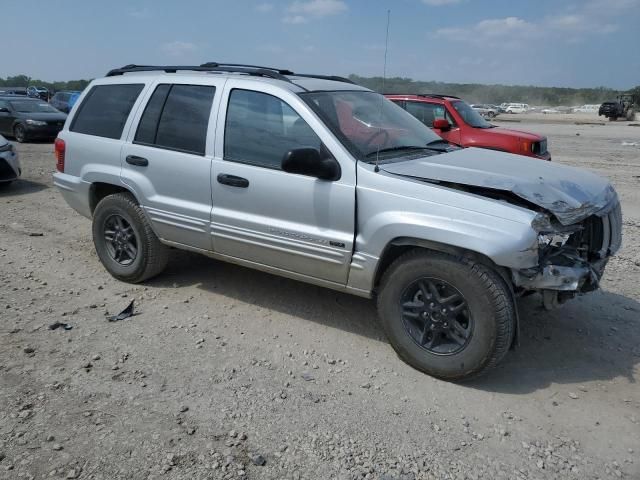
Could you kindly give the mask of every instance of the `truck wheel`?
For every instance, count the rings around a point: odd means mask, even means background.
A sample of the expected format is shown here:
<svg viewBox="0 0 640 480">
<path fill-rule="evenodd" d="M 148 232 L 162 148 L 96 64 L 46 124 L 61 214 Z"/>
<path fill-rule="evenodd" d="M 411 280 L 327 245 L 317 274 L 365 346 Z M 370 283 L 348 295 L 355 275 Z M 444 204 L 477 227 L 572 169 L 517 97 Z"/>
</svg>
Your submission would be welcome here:
<svg viewBox="0 0 640 480">
<path fill-rule="evenodd" d="M 131 283 L 138 283 L 157 275 L 162 272 L 168 262 L 168 247 L 162 244 L 151 228 L 149 221 L 141 208 L 129 193 L 118 193 L 106 197 L 99 202 L 94 211 L 92 228 L 94 244 L 98 255 L 102 263 L 110 274 L 119 280 Z"/>
<path fill-rule="evenodd" d="M 378 298 L 378 310 L 384 329 L 391 344 L 399 356 L 413 367 L 430 375 L 449 380 L 460 380 L 478 376 L 499 363 L 506 354 L 513 339 L 516 318 L 515 307 L 507 285 L 495 271 L 483 265 L 464 259 L 445 254 L 428 252 L 417 249 L 400 256 L 384 273 Z"/>
<path fill-rule="evenodd" d="M 615 121 L 617 120 L 617 116 L 611 116 L 607 118 L 609 119 L 607 120 L 611 121 Z"/>
</svg>

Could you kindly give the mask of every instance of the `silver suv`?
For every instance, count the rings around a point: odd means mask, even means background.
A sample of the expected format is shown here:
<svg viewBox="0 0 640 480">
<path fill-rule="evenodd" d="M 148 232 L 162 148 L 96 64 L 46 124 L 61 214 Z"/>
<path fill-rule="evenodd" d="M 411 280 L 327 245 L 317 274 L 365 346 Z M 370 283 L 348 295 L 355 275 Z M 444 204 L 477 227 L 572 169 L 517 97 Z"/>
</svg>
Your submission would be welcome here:
<svg viewBox="0 0 640 480">
<path fill-rule="evenodd" d="M 353 294 L 376 298 L 382 325 L 399 356 L 417 369 L 441 378 L 460 379 L 477 375 L 500 362 L 518 336 L 517 298 L 536 291 L 549 308 L 577 294 L 597 289 L 608 259 L 621 245 L 621 211 L 615 189 L 604 179 L 582 170 L 489 150 L 452 147 L 401 108 L 376 93 L 338 77 L 302 75 L 269 68 L 210 63 L 199 66 L 126 66 L 92 82 L 73 108 L 56 142 L 57 170 L 53 180 L 70 206 L 93 221 L 93 239 L 98 256 L 111 275 L 125 282 L 141 282 L 162 272 L 171 246 Z"/>
</svg>

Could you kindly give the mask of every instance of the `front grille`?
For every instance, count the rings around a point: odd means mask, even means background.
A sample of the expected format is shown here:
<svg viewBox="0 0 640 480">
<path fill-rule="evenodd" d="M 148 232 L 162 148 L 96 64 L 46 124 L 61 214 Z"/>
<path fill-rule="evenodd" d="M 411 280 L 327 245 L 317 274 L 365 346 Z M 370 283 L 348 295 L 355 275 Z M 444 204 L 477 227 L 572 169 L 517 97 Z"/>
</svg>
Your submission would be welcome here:
<svg viewBox="0 0 640 480">
<path fill-rule="evenodd" d="M 12 180 L 16 178 L 16 173 L 6 161 L 2 159 L 0 159 L 0 181 L 5 181 Z"/>
<path fill-rule="evenodd" d="M 614 207 L 605 212 L 598 215 L 593 215 L 584 221 L 581 241 L 583 250 L 586 250 L 589 260 L 602 259 L 614 254 L 620 249 L 622 242 L 622 218 L 621 207 L 618 202 Z"/>
</svg>

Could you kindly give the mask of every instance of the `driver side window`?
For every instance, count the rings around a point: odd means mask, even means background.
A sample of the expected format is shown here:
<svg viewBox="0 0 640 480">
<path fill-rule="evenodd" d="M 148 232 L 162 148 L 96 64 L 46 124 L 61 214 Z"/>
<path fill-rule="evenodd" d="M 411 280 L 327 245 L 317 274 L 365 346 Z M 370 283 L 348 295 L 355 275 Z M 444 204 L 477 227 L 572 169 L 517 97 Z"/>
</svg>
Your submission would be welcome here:
<svg viewBox="0 0 640 480">
<path fill-rule="evenodd" d="M 230 95 L 227 110 L 224 143 L 224 160 L 246 163 L 280 170 L 283 157 L 288 151 L 299 148 L 310 147 L 320 150 L 322 142 L 311 128 L 288 104 L 276 97 L 260 92 L 238 89 L 233 89 Z"/>
<path fill-rule="evenodd" d="M 432 129 L 434 120 L 439 119 L 446 119 L 451 125 L 455 125 L 453 119 L 446 110 L 445 106 L 440 104 L 435 104 L 423 102 L 416 102 L 406 101 L 406 110 L 428 127 Z"/>
</svg>

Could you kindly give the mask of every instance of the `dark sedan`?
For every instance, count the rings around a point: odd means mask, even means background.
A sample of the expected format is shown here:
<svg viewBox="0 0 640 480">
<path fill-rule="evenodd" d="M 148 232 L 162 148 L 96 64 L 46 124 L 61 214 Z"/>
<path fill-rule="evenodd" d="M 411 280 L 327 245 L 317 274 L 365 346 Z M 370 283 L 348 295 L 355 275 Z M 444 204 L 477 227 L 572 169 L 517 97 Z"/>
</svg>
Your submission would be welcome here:
<svg viewBox="0 0 640 480">
<path fill-rule="evenodd" d="M 57 110 L 42 100 L 22 97 L 6 96 L 0 98 L 0 134 L 12 136 L 20 143 L 33 139 L 51 139 L 55 138 L 64 125 L 67 115 Z"/>
</svg>

